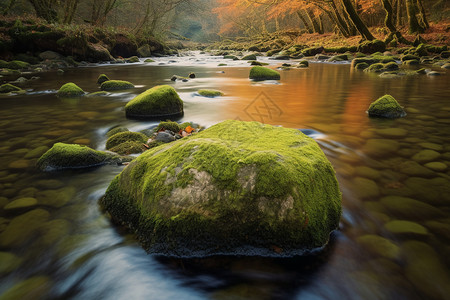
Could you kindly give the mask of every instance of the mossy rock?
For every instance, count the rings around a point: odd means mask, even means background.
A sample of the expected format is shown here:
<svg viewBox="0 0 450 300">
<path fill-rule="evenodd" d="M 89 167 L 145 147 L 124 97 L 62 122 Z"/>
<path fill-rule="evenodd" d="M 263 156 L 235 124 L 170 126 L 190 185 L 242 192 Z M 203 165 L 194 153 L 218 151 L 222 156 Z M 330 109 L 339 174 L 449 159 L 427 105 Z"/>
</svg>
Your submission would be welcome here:
<svg viewBox="0 0 450 300">
<path fill-rule="evenodd" d="M 259 81 L 266 80 L 280 80 L 280 73 L 274 70 L 265 67 L 259 66 L 254 66 L 250 71 L 249 78 L 255 80 Z"/>
<path fill-rule="evenodd" d="M 405 54 L 407 55 L 403 55 L 401 58 L 402 63 L 403 62 L 411 60 L 415 60 L 420 61 L 420 57 L 419 57 L 415 55 L 409 54 Z"/>
<path fill-rule="evenodd" d="M 384 52 L 386 49 L 386 45 L 383 41 L 377 39 L 370 41 L 366 41 L 360 44 L 357 49 L 358 52 L 367 53 Z"/>
<path fill-rule="evenodd" d="M 298 67 L 301 68 L 305 68 L 309 67 L 309 62 L 307 60 L 303 60 L 299 62 Z"/>
<path fill-rule="evenodd" d="M 226 66 L 228 65 L 224 63 L 220 63 L 220 64 L 217 65 L 219 66 Z"/>
<path fill-rule="evenodd" d="M 113 135 L 108 138 L 106 144 L 106 149 L 110 150 L 114 147 L 126 142 L 130 142 L 132 141 L 141 143 L 145 143 L 148 139 L 147 136 L 141 133 L 137 132 L 123 131 L 125 132 L 120 132 Z"/>
<path fill-rule="evenodd" d="M 197 91 L 198 94 L 205 97 L 212 98 L 225 95 L 223 93 L 223 92 L 216 90 L 206 89 L 202 89 Z"/>
<path fill-rule="evenodd" d="M 239 60 L 239 58 L 233 55 L 226 55 L 222 58 L 226 59 Z"/>
<path fill-rule="evenodd" d="M 107 75 L 103 74 L 100 74 L 97 80 L 97 84 L 101 84 L 100 85 L 105 82 L 110 80 Z"/>
<path fill-rule="evenodd" d="M 127 129 L 129 128 L 123 127 L 117 126 L 119 127 L 114 127 L 107 131 L 106 135 L 108 138 L 118 133 L 122 132 L 126 132 L 130 131 Z"/>
<path fill-rule="evenodd" d="M 139 58 L 137 56 L 133 56 L 131 57 L 126 59 L 126 62 L 131 63 L 136 63 L 140 62 Z"/>
<path fill-rule="evenodd" d="M 131 89 L 135 87 L 131 82 L 119 80 L 110 80 L 103 82 L 100 87 L 102 91 L 107 91 L 122 90 Z"/>
<path fill-rule="evenodd" d="M 58 90 L 57 95 L 58 97 L 65 98 L 69 98 L 80 97 L 84 95 L 85 93 L 82 89 L 75 84 L 73 83 L 66 83 Z"/>
<path fill-rule="evenodd" d="M 324 51 L 324 47 L 312 47 L 304 49 L 300 52 L 305 56 L 314 56 L 323 52 Z"/>
<path fill-rule="evenodd" d="M 376 63 L 371 65 L 366 69 L 364 70 L 368 72 L 380 73 L 384 71 L 384 64 L 380 63 Z"/>
<path fill-rule="evenodd" d="M 359 62 L 361 63 L 357 63 L 354 68 L 357 70 L 364 70 L 368 68 L 369 66 L 369 64 L 365 62 Z"/>
<path fill-rule="evenodd" d="M 0 86 L 0 93 L 6 93 L 15 92 L 20 93 L 25 91 L 18 87 L 8 83 L 9 84 L 4 84 Z"/>
<path fill-rule="evenodd" d="M 43 171 L 51 171 L 67 169 L 75 169 L 95 167 L 110 163 L 117 162 L 117 157 L 113 155 L 92 149 L 86 146 L 71 144 L 57 143 L 39 158 L 37 165 L 38 168 Z"/>
<path fill-rule="evenodd" d="M 378 55 L 374 56 L 358 57 L 352 60 L 351 68 L 355 68 L 357 64 L 362 63 L 366 63 L 369 65 L 370 65 L 377 63 L 381 63 L 386 64 L 391 62 L 395 62 L 395 59 L 391 56 L 381 56 Z"/>
<path fill-rule="evenodd" d="M 213 126 L 197 134 L 147 151 L 128 166 L 111 183 L 101 203 L 114 220 L 132 229 L 149 252 L 173 256 L 200 256 L 220 254 L 239 255 L 287 256 L 300 254 L 307 250 L 323 247 L 328 241 L 330 233 L 338 227 L 341 210 L 341 196 L 333 168 L 315 141 L 297 130 L 270 126 L 255 122 L 245 122 L 229 120 Z"/>
<path fill-rule="evenodd" d="M 86 97 L 90 98 L 97 97 L 101 97 L 110 95 L 110 93 L 105 91 L 99 91 L 91 93 L 90 93 L 85 96 Z"/>
<path fill-rule="evenodd" d="M 159 123 L 155 130 L 157 132 L 163 130 L 169 130 L 175 133 L 178 133 L 180 130 L 185 128 L 186 127 L 182 128 L 177 122 L 168 121 L 164 121 Z"/>
<path fill-rule="evenodd" d="M 257 60 L 257 56 L 254 54 L 250 54 L 245 56 L 242 58 L 242 60 L 253 61 Z"/>
<path fill-rule="evenodd" d="M 399 68 L 398 64 L 395 62 L 390 62 L 386 64 L 384 64 L 384 69 L 388 71 L 392 71 L 400 69 Z"/>
<path fill-rule="evenodd" d="M 162 85 L 160 86 L 156 86 L 144 92 L 136 97 L 126 104 L 125 108 L 126 116 L 133 118 L 150 118 L 173 117 L 177 117 L 183 115 L 183 102 L 173 87 L 166 85 Z"/>
<path fill-rule="evenodd" d="M 152 59 L 148 58 L 144 60 L 145 63 L 149 63 L 156 62 Z"/>
<path fill-rule="evenodd" d="M 29 63 L 17 60 L 12 61 L 8 62 L 4 61 L 5 60 L 0 60 L 0 68 L 5 68 L 15 70 L 25 69 L 29 67 L 30 65 Z"/>
<path fill-rule="evenodd" d="M 368 115 L 371 117 L 394 118 L 398 118 L 406 116 L 406 112 L 404 110 L 395 99 L 395 98 L 390 95 L 384 95 L 372 103 L 369 107 L 368 111 Z"/>
<path fill-rule="evenodd" d="M 131 141 L 127 141 L 108 149 L 111 151 L 116 153 L 120 155 L 125 155 L 138 154 L 144 152 L 146 149 L 144 145 L 145 144 L 141 142 Z"/>
</svg>

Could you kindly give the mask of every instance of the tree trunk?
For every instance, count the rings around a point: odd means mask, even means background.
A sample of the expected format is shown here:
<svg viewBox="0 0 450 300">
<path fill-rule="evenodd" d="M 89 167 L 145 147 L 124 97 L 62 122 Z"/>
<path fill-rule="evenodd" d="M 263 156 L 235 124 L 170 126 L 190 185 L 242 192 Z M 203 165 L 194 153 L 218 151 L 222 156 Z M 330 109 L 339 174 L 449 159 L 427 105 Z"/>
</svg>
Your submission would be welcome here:
<svg viewBox="0 0 450 300">
<path fill-rule="evenodd" d="M 421 24 L 424 29 L 428 29 L 430 26 L 427 19 L 426 14 L 426 12 L 422 2 L 422 0 L 417 0 L 417 6 L 419 9 L 419 19 Z"/>
<path fill-rule="evenodd" d="M 328 4 L 331 10 L 320 7 L 329 17 L 332 22 L 334 22 L 341 33 L 344 37 L 349 37 L 350 35 L 349 29 L 348 29 L 347 25 L 340 15 L 334 1 L 329 1 Z"/>
<path fill-rule="evenodd" d="M 11 9 L 15 3 L 15 0 L 9 0 L 9 3 L 8 4 L 2 12 L 2 15 L 5 16 L 6 16 Z"/>
<path fill-rule="evenodd" d="M 388 28 L 389 32 L 394 33 L 398 31 L 394 25 L 392 18 L 393 13 L 393 9 L 389 1 L 390 0 L 381 0 L 382 4 L 386 14 L 384 21 L 385 26 Z"/>
<path fill-rule="evenodd" d="M 408 18 L 409 30 L 410 33 L 422 33 L 424 32 L 424 28 L 420 25 L 416 16 L 416 13 L 415 6 L 412 0 L 406 0 L 406 5 Z"/>
<path fill-rule="evenodd" d="M 404 0 L 397 0 L 397 14 L 396 25 L 397 27 L 401 27 L 403 24 L 403 10 L 404 12 L 403 5 Z"/>
<path fill-rule="evenodd" d="M 78 3 L 79 5 L 79 0 L 65 0 L 67 1 L 65 5 L 64 12 L 63 23 L 66 24 L 70 24 L 72 21 L 75 13 L 77 9 Z"/>
<path fill-rule="evenodd" d="M 308 32 L 309 33 L 313 33 L 313 31 L 310 25 L 307 21 L 306 19 L 301 12 L 302 11 L 297 11 L 297 14 L 300 19 L 303 23 L 305 27 Z"/>
<path fill-rule="evenodd" d="M 37 17 L 42 18 L 48 22 L 49 23 L 56 23 L 58 20 L 58 16 L 55 8 L 54 7 L 54 1 L 52 0 L 29 0 L 35 10 Z"/>
<path fill-rule="evenodd" d="M 306 12 L 310 22 L 311 22 L 313 28 L 315 33 L 321 33 L 320 26 L 316 19 L 316 18 L 312 11 L 308 9 L 305 9 Z"/>
<path fill-rule="evenodd" d="M 351 0 L 341 0 L 341 2 L 353 24 L 354 24 L 356 28 L 363 38 L 370 41 L 375 39 L 359 16 L 356 12 Z"/>
</svg>

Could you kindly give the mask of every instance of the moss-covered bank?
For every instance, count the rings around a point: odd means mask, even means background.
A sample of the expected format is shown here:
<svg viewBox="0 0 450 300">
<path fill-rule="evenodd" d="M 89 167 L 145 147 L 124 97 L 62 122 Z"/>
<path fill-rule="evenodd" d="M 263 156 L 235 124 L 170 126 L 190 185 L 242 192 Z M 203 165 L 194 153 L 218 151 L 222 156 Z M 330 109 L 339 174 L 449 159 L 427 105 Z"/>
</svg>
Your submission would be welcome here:
<svg viewBox="0 0 450 300">
<path fill-rule="evenodd" d="M 314 140 L 294 129 L 279 128 L 254 122 L 225 121 L 190 137 L 146 151 L 119 174 L 110 185 L 101 203 L 114 219 L 136 232 L 141 242 L 150 252 L 174 256 L 199 256 L 219 254 L 243 255 L 291 255 L 322 246 L 328 242 L 330 232 L 338 227 L 341 209 L 341 196 L 333 168 Z"/>
</svg>

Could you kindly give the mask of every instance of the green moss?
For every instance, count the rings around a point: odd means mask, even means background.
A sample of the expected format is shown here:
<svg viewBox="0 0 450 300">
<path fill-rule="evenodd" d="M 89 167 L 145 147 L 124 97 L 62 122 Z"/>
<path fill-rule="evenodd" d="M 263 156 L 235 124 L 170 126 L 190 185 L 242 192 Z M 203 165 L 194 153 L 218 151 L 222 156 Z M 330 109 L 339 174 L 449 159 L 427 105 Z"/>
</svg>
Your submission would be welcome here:
<svg viewBox="0 0 450 300">
<path fill-rule="evenodd" d="M 389 71 L 398 70 L 399 68 L 398 64 L 395 62 L 389 62 L 391 63 L 384 64 L 384 69 Z"/>
<path fill-rule="evenodd" d="M 206 97 L 212 98 L 214 97 L 223 96 L 223 92 L 216 90 L 206 89 L 202 89 L 197 91 L 199 95 Z"/>
<path fill-rule="evenodd" d="M 298 67 L 302 68 L 309 67 L 309 62 L 307 60 L 303 60 L 299 62 Z"/>
<path fill-rule="evenodd" d="M 178 123 L 176 122 L 168 121 L 164 121 L 166 122 L 160 122 L 156 128 L 155 131 L 157 132 L 163 130 L 169 130 L 175 133 L 177 133 L 182 129 Z"/>
<path fill-rule="evenodd" d="M 149 63 L 156 62 L 152 59 L 148 58 L 144 60 L 145 63 Z"/>
<path fill-rule="evenodd" d="M 123 143 L 132 141 L 135 142 L 144 143 L 148 140 L 147 136 L 141 133 L 137 132 L 123 131 L 125 132 L 120 132 L 110 136 L 107 140 L 106 145 L 106 149 L 110 150 L 111 149 Z"/>
<path fill-rule="evenodd" d="M 358 57 L 352 60 L 351 68 L 355 68 L 357 64 L 362 63 L 366 63 L 369 65 L 371 65 L 377 63 L 381 63 L 385 64 L 391 62 L 395 62 L 395 60 L 393 57 L 389 56 L 379 56 L 378 55 L 374 56 Z"/>
<path fill-rule="evenodd" d="M 358 70 L 363 70 L 369 67 L 369 64 L 365 62 L 360 62 L 361 63 L 357 63 L 355 66 L 355 69 Z"/>
<path fill-rule="evenodd" d="M 75 84 L 73 83 L 66 83 L 58 90 L 57 95 L 59 97 L 66 98 L 79 97 L 84 95 L 85 93 L 82 89 Z"/>
<path fill-rule="evenodd" d="M 173 87 L 166 85 L 159 86 L 156 86 L 144 92 L 136 97 L 126 104 L 125 109 L 126 114 L 128 117 L 143 118 L 154 118 L 161 117 L 178 116 L 183 114 L 183 102 Z"/>
<path fill-rule="evenodd" d="M 257 60 L 257 56 L 254 54 L 250 54 L 245 56 L 242 58 L 242 60 L 253 61 Z"/>
<path fill-rule="evenodd" d="M 126 59 L 127 62 L 130 63 L 135 63 L 140 62 L 139 58 L 137 56 L 133 56 L 131 57 Z"/>
<path fill-rule="evenodd" d="M 269 249 L 274 245 L 284 250 L 283 254 L 291 255 L 297 250 L 310 249 L 323 246 L 328 240 L 330 232 L 338 227 L 341 208 L 341 197 L 333 168 L 315 141 L 297 130 L 275 127 L 254 122 L 225 121 L 189 137 L 147 151 L 135 160 L 114 179 L 101 202 L 114 219 L 134 230 L 145 247 L 152 252 L 178 256 L 189 255 L 206 255 L 222 253 L 237 255 L 248 254 L 246 250 L 258 249 L 262 255 L 277 255 Z"/>
<path fill-rule="evenodd" d="M 324 52 L 329 53 L 344 53 L 350 51 L 349 47 L 341 46 L 343 47 L 330 47 L 324 48 Z"/>
<path fill-rule="evenodd" d="M 49 171 L 67 169 L 74 169 L 94 167 L 110 163 L 114 158 L 109 154 L 89 148 L 90 147 L 73 144 L 55 143 L 54 146 L 40 157 L 37 163 L 38 168 L 43 171 Z"/>
<path fill-rule="evenodd" d="M 135 87 L 131 82 L 119 80 L 110 80 L 103 82 L 100 87 L 102 91 L 107 91 L 122 90 L 131 89 Z"/>
<path fill-rule="evenodd" d="M 255 80 L 279 80 L 280 78 L 280 73 L 274 70 L 264 67 L 258 66 L 254 66 L 250 71 L 249 78 Z"/>
<path fill-rule="evenodd" d="M 419 61 L 420 59 L 421 58 L 415 55 L 409 54 L 405 54 L 407 55 L 402 55 L 401 60 L 403 62 L 410 60 L 415 60 Z"/>
<path fill-rule="evenodd" d="M 225 59 L 239 60 L 239 58 L 233 55 L 225 55 L 224 58 Z"/>
<path fill-rule="evenodd" d="M 12 61 L 8 62 L 4 61 L 5 60 L 0 60 L 0 68 L 3 68 L 15 70 L 25 69 L 29 67 L 30 64 L 29 63 L 17 60 Z"/>
<path fill-rule="evenodd" d="M 96 92 L 90 93 L 85 96 L 88 97 L 96 97 L 107 96 L 111 94 L 105 91 L 98 91 Z"/>
<path fill-rule="evenodd" d="M 0 86 L 0 93 L 20 92 L 24 91 L 20 88 L 11 84 L 4 84 Z"/>
<path fill-rule="evenodd" d="M 280 52 L 280 50 L 276 49 L 271 50 L 267 51 L 266 56 L 270 57 Z"/>
<path fill-rule="evenodd" d="M 420 64 L 419 60 L 412 59 L 410 60 L 403 61 L 403 63 L 401 64 L 408 66 L 418 65 Z"/>
<path fill-rule="evenodd" d="M 108 149 L 111 151 L 121 155 L 125 155 L 136 154 L 144 152 L 146 149 L 143 144 L 142 142 L 131 141 L 127 141 Z"/>
<path fill-rule="evenodd" d="M 307 48 L 302 50 L 301 53 L 306 56 L 314 56 L 314 55 L 322 53 L 324 49 L 323 47 L 310 47 L 312 48 Z"/>
<path fill-rule="evenodd" d="M 97 84 L 101 84 L 100 85 L 105 82 L 110 80 L 107 75 L 103 74 L 101 74 L 98 76 L 97 83 Z"/>
<path fill-rule="evenodd" d="M 366 41 L 362 43 L 358 46 L 357 51 L 364 53 L 368 53 L 383 52 L 386 50 L 386 45 L 384 42 L 377 39 L 370 41 Z"/>
<path fill-rule="evenodd" d="M 406 116 L 406 112 L 404 110 L 394 98 L 390 95 L 384 95 L 375 101 L 369 106 L 368 113 L 370 117 L 396 118 L 402 117 Z"/>
<path fill-rule="evenodd" d="M 123 132 L 127 132 L 129 131 L 128 128 L 124 127 L 113 127 L 115 128 L 111 128 L 106 134 L 106 135 L 108 138 L 118 133 Z"/>
<path fill-rule="evenodd" d="M 380 63 L 376 63 L 371 65 L 366 69 L 365 70 L 365 71 L 370 72 L 377 72 L 375 73 L 383 72 L 384 70 L 384 64 Z"/>
<path fill-rule="evenodd" d="M 217 65 L 219 66 L 226 66 L 228 65 L 224 63 L 220 63 L 220 64 Z"/>
</svg>

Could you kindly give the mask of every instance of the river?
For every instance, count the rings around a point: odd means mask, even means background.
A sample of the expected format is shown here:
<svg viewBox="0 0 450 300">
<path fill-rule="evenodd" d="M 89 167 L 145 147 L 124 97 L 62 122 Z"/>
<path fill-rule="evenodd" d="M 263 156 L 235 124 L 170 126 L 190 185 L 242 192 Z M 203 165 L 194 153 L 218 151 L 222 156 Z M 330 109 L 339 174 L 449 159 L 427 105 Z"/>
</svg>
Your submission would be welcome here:
<svg viewBox="0 0 450 300">
<path fill-rule="evenodd" d="M 282 299 L 445 299 L 450 293 L 450 72 L 439 69 L 441 76 L 416 75 L 389 79 L 351 69 L 348 63 L 329 63 L 311 62 L 309 68 L 282 70 L 280 82 L 253 82 L 248 79 L 249 67 L 247 62 L 233 61 L 195 52 L 183 57 L 159 58 L 153 63 L 97 65 L 37 74 L 41 78 L 25 83 L 26 95 L 0 96 L 0 299 Z M 295 258 L 217 257 L 198 259 L 174 259 L 147 254 L 130 234 L 112 225 L 97 203 L 111 181 L 124 166 L 105 166 L 94 170 L 42 173 L 34 167 L 38 157 L 56 142 L 77 143 L 104 151 L 107 129 L 119 125 L 137 131 L 151 127 L 157 123 L 125 119 L 124 104 L 141 92 L 158 84 L 171 84 L 184 100 L 185 114 L 179 121 L 192 121 L 206 127 L 227 119 L 253 120 L 270 124 L 301 129 L 315 138 L 335 168 L 343 197 L 343 212 L 339 230 L 333 233 L 329 244 L 322 252 Z M 103 72 L 110 78 L 130 81 L 136 85 L 136 89 L 100 97 L 73 99 L 58 99 L 55 93 L 63 83 L 73 82 L 88 92 L 98 91 L 97 78 Z M 405 118 L 390 120 L 368 118 L 366 111 L 370 103 L 385 94 L 392 94 L 409 114 Z M 226 95 L 218 98 L 204 98 L 194 93 L 201 88 L 220 89 Z M 186 82 L 170 82 L 172 75 L 186 76 L 193 71 L 197 77 Z M 19 208 L 8 204 L 22 198 Z M 282 62 L 259 58 L 275 66 Z"/>
</svg>

